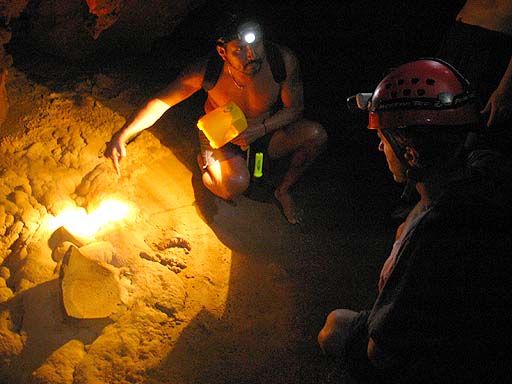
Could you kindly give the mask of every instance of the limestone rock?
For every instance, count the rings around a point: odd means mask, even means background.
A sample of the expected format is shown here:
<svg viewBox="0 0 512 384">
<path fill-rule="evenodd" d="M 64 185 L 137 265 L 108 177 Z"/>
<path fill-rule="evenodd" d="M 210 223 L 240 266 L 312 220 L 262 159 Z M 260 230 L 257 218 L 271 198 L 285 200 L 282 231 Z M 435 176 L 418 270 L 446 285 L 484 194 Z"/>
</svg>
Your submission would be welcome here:
<svg viewBox="0 0 512 384">
<path fill-rule="evenodd" d="M 0 303 L 4 302 L 10 299 L 13 295 L 13 293 L 11 289 L 5 286 L 1 287 L 0 288 Z"/>
<path fill-rule="evenodd" d="M 100 33 L 104 30 L 108 29 L 111 25 L 115 23 L 119 17 L 120 12 L 122 7 L 122 1 L 120 0 L 107 1 L 103 0 L 86 0 L 90 13 L 95 16 L 94 25 L 89 26 L 90 31 L 94 39 L 97 39 Z"/>
<path fill-rule="evenodd" d="M 52 353 L 45 363 L 35 370 L 32 376 L 32 383 L 43 384 L 64 384 L 73 382 L 73 374 L 76 366 L 86 354 L 83 343 L 78 340 L 71 340 Z"/>
<path fill-rule="evenodd" d="M 25 8 L 29 0 L 7 0 L 0 2 L 0 17 L 8 21 L 12 18 L 19 17 L 22 12 Z"/>
<path fill-rule="evenodd" d="M 75 246 L 75 244 L 69 241 L 64 241 L 56 247 L 52 249 L 52 259 L 56 262 L 61 262 L 65 255 L 68 251 L 70 247 Z"/>
<path fill-rule="evenodd" d="M 26 10 L 25 15 L 29 22 L 28 34 L 31 40 L 39 47 L 49 53 L 72 60 L 81 60 L 113 54 L 119 55 L 128 52 L 148 52 L 155 41 L 160 38 L 169 35 L 184 18 L 190 10 L 202 4 L 204 0 L 179 0 L 175 1 L 159 0 L 112 0 L 108 1 L 96 0 L 90 0 L 86 2 L 82 0 L 69 0 L 63 1 L 41 0 Z"/>
<path fill-rule="evenodd" d="M 87 242 L 83 239 L 70 233 L 66 228 L 62 226 L 57 229 L 51 236 L 49 240 L 49 244 L 50 248 L 55 249 L 60 246 L 64 243 L 69 242 L 79 247 L 84 246 Z"/>
<path fill-rule="evenodd" d="M 61 282 L 64 306 L 67 314 L 72 317 L 84 319 L 103 318 L 107 317 L 114 313 L 118 305 L 121 301 L 121 290 L 117 276 L 114 268 L 105 263 L 90 259 L 86 257 L 75 247 L 71 247 L 63 260 L 62 270 L 62 280 Z"/>
<path fill-rule="evenodd" d="M 111 264 L 114 256 L 115 252 L 114 248 L 110 242 L 104 241 L 100 241 L 91 243 L 79 248 L 80 253 L 90 259 Z"/>
<path fill-rule="evenodd" d="M 7 69 L 3 69 L 1 74 L 0 77 L 0 125 L 3 124 L 7 117 L 7 115 L 9 108 L 9 100 L 7 94 L 6 85 Z"/>
</svg>

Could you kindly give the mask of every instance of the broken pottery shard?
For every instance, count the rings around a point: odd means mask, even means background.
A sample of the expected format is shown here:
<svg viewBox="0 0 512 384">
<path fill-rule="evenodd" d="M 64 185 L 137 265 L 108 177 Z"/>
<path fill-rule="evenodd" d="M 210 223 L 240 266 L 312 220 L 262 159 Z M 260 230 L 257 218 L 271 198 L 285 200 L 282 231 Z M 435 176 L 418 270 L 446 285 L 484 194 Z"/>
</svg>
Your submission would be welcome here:
<svg viewBox="0 0 512 384">
<path fill-rule="evenodd" d="M 65 242 L 69 242 L 79 247 L 86 245 L 86 241 L 78 236 L 71 234 L 63 225 L 56 230 L 52 234 L 48 242 L 51 249 L 55 249 L 56 248 Z"/>
<path fill-rule="evenodd" d="M 100 241 L 91 243 L 79 248 L 80 253 L 89 259 L 107 263 L 111 265 L 115 252 L 115 251 L 111 243 L 106 241 Z"/>
<path fill-rule="evenodd" d="M 93 260 L 86 257 L 75 247 L 70 247 L 69 252 L 65 255 L 62 267 L 62 280 L 61 282 L 64 306 L 67 314 L 72 317 L 84 319 L 103 318 L 110 316 L 115 310 L 117 306 L 121 301 L 121 290 L 113 268 L 104 263 Z"/>
</svg>

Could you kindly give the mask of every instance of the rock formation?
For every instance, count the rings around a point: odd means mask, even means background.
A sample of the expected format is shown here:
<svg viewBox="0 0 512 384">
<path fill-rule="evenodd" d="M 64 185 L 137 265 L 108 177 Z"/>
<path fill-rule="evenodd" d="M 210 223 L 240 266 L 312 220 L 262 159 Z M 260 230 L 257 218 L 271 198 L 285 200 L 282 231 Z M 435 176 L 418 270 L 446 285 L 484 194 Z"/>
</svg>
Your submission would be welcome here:
<svg viewBox="0 0 512 384">
<path fill-rule="evenodd" d="M 5 46 L 11 41 L 13 30 L 17 33 L 26 34 L 27 40 L 36 45 L 38 49 L 55 56 L 74 61 L 89 60 L 94 57 L 106 53 L 117 55 L 124 55 L 128 52 L 144 52 L 149 50 L 155 40 L 169 35 L 189 12 L 205 1 L 185 0 L 172 1 L 160 0 L 43 0 L 31 2 L 27 0 L 0 0 L 0 126 L 5 120 L 9 106 L 8 97 L 5 86 L 7 72 L 12 64 L 12 57 L 6 53 Z M 16 28 L 15 21 L 23 15 L 24 21 L 23 26 Z"/>
</svg>

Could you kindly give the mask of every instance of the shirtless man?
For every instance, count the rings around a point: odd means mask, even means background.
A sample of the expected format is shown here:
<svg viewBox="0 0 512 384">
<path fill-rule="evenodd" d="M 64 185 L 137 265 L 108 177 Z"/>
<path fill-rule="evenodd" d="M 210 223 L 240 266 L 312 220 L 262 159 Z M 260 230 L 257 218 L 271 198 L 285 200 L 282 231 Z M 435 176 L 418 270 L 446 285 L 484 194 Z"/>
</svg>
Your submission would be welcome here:
<svg viewBox="0 0 512 384">
<path fill-rule="evenodd" d="M 327 139 L 327 134 L 320 124 L 303 118 L 303 86 L 296 56 L 286 47 L 273 45 L 284 63 L 283 78 L 276 82 L 269 58 L 267 43 L 263 41 L 261 30 L 256 23 L 242 23 L 238 17 L 232 17 L 223 29 L 216 43 L 216 50 L 221 60 L 218 76 L 207 88 L 204 83 L 210 58 L 204 58 L 186 68 L 181 74 L 164 89 L 144 104 L 112 138 L 104 155 L 113 161 L 114 169 L 120 174 L 119 162 L 126 156 L 126 144 L 130 138 L 152 125 L 170 108 L 191 96 L 202 88 L 206 90 L 208 95 L 204 108 L 206 113 L 233 100 L 244 112 L 249 126 L 236 138 L 219 149 L 214 149 L 202 140 L 200 163 L 203 170 L 202 179 L 204 185 L 215 195 L 228 200 L 236 198 L 248 188 L 251 178 L 243 148 L 258 141 L 268 141 L 267 154 L 272 160 L 291 155 L 290 166 L 274 193 L 289 223 L 294 224 L 301 222 L 302 212 L 296 206 L 290 194 L 290 190 L 321 151 Z M 246 31 L 253 34 L 254 41 L 244 40 Z"/>
<path fill-rule="evenodd" d="M 509 121 L 512 116 L 512 0 L 468 0 L 456 16 L 456 23 L 441 46 L 437 56 L 448 61 L 461 71 L 480 92 L 482 107 L 481 113 L 485 115 L 488 127 L 494 127 Z M 500 129 L 506 130 L 506 126 Z"/>
</svg>

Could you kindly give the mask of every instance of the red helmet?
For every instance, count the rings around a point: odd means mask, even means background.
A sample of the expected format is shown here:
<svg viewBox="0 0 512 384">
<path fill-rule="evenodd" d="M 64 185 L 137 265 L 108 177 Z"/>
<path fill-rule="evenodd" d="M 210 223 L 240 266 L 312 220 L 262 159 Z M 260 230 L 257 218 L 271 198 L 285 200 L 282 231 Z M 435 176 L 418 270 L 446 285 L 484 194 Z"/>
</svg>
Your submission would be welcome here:
<svg viewBox="0 0 512 384">
<path fill-rule="evenodd" d="M 413 126 L 445 126 L 475 124 L 480 122 L 480 115 L 476 95 L 470 88 L 468 81 L 455 69 L 446 62 L 436 59 L 429 58 L 416 60 L 402 65 L 391 72 L 380 82 L 372 95 L 368 105 L 369 113 L 369 129 L 403 128 Z"/>
</svg>

